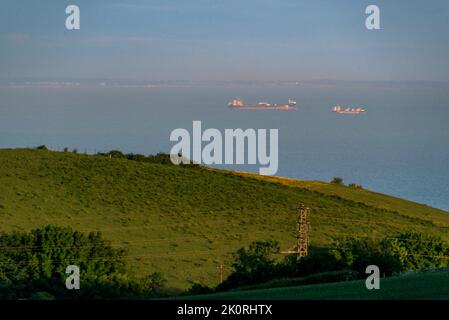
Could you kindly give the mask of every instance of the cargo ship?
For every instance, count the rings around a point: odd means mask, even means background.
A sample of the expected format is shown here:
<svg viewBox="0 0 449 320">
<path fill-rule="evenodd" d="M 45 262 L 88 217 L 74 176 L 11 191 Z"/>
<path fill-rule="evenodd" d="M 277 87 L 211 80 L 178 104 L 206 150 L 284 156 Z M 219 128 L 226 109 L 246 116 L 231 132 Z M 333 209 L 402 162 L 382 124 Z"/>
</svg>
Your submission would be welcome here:
<svg viewBox="0 0 449 320">
<path fill-rule="evenodd" d="M 295 110 L 296 101 L 289 99 L 287 104 L 273 104 L 266 102 L 260 102 L 254 105 L 246 105 L 244 104 L 242 99 L 236 98 L 229 102 L 228 105 L 230 108 L 242 110 Z"/>
<path fill-rule="evenodd" d="M 354 108 L 344 108 L 344 109 L 339 105 L 337 105 L 332 108 L 332 112 L 334 112 L 340 114 L 360 114 L 366 112 L 366 110 L 362 108 L 358 107 Z"/>
</svg>

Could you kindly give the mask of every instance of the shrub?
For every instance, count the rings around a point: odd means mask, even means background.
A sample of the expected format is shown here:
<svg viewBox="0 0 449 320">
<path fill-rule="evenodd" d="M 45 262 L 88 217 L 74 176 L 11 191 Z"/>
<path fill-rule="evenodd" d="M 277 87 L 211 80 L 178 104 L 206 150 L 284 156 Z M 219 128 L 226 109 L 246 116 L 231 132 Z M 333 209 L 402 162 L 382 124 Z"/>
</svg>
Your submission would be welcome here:
<svg viewBox="0 0 449 320">
<path fill-rule="evenodd" d="M 346 266 L 364 275 L 367 265 L 377 265 L 384 274 L 388 275 L 392 275 L 393 273 L 401 271 L 402 267 L 399 258 L 392 252 L 391 248 L 382 241 L 378 241 L 366 238 L 361 239 L 357 238 L 348 238 L 336 244 L 337 248 L 333 249 L 340 254 L 342 260 Z"/>
<path fill-rule="evenodd" d="M 347 265 L 352 269 L 362 273 L 365 271 L 366 266 L 373 264 L 378 266 L 384 274 L 390 275 L 396 272 L 400 272 L 410 270 L 417 270 L 429 268 L 442 268 L 448 266 L 449 245 L 439 238 L 428 236 L 414 232 L 407 232 L 398 235 L 398 236 L 377 241 L 368 239 L 361 239 L 349 238 L 337 244 L 337 250 L 341 255 Z"/>
<path fill-rule="evenodd" d="M 383 242 L 395 256 L 397 256 L 400 261 L 403 271 L 410 270 L 415 270 L 431 268 L 443 268 L 449 266 L 449 245 L 440 238 L 429 236 L 414 232 L 401 233 L 398 237 L 392 238 L 386 238 Z"/>
<path fill-rule="evenodd" d="M 111 150 L 111 151 L 105 154 L 107 156 L 111 158 L 116 158 L 123 159 L 127 157 L 121 152 L 122 151 L 117 150 Z"/>
<path fill-rule="evenodd" d="M 209 294 L 214 292 L 214 289 L 202 284 L 197 283 L 193 283 L 191 287 L 185 292 L 185 295 L 194 295 L 205 294 Z"/>
<path fill-rule="evenodd" d="M 331 182 L 331 183 L 339 185 L 343 185 L 343 179 L 339 177 L 334 177 L 332 181 Z"/>
<path fill-rule="evenodd" d="M 320 273 L 332 271 L 336 271 L 344 269 L 348 267 L 346 262 L 341 256 L 338 251 L 331 249 L 318 248 L 310 251 L 309 255 L 299 260 L 297 264 L 297 275 L 302 276 L 307 276 L 316 273 Z"/>
<path fill-rule="evenodd" d="M 167 281 L 163 276 L 162 274 L 158 272 L 154 272 L 148 276 L 144 277 L 141 281 L 143 289 L 150 292 L 158 292 L 164 288 L 165 284 Z"/>
<path fill-rule="evenodd" d="M 232 265 L 233 271 L 227 279 L 217 287 L 217 290 L 226 289 L 256 283 L 263 282 L 271 279 L 276 276 L 276 270 L 277 266 L 275 261 L 272 256 L 273 253 L 278 253 L 280 248 L 278 241 L 255 241 L 247 248 L 240 248 L 235 255 L 235 261 Z"/>
</svg>

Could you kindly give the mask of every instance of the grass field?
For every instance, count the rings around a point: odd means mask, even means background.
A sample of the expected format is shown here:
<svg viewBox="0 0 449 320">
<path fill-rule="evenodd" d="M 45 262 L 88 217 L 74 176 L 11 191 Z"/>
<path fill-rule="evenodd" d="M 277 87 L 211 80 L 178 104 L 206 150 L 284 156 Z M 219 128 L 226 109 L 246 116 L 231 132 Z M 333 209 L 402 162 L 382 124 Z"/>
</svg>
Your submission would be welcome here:
<svg viewBox="0 0 449 320">
<path fill-rule="evenodd" d="M 293 246 L 295 239 L 295 207 L 300 201 L 311 208 L 311 245 L 326 245 L 341 237 L 348 236 L 373 237 L 378 238 L 404 231 L 412 230 L 449 238 L 449 214 L 427 206 L 365 190 L 312 181 L 304 181 L 209 169 L 196 169 L 88 155 L 27 149 L 1 149 L 0 157 L 0 231 L 27 230 L 50 223 L 62 226 L 69 226 L 80 231 L 100 231 L 113 245 L 127 248 L 130 268 L 139 276 L 157 271 L 162 272 L 169 281 L 169 285 L 184 288 L 192 281 L 215 286 L 219 280 L 218 267 L 223 262 L 227 273 L 232 259 L 231 253 L 255 240 L 279 240 L 283 250 Z"/>
<path fill-rule="evenodd" d="M 266 299 L 291 300 L 332 299 L 332 300 L 359 299 L 449 299 L 449 271 L 440 271 L 438 272 L 428 272 L 411 274 L 388 278 L 381 279 L 379 290 L 367 290 L 365 284 L 365 280 L 342 282 L 325 284 L 298 286 L 257 290 L 239 291 L 233 291 L 207 295 L 202 295 L 186 297 L 182 297 L 182 299 L 204 300 L 221 299 Z"/>
</svg>

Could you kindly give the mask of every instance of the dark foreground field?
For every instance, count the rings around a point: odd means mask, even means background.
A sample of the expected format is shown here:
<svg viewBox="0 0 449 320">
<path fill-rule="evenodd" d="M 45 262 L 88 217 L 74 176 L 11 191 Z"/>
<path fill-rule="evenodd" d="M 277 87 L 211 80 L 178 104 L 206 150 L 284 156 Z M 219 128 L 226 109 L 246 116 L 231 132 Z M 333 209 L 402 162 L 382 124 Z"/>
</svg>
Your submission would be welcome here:
<svg viewBox="0 0 449 320">
<path fill-rule="evenodd" d="M 288 300 L 327 299 L 431 299 L 449 299 L 449 271 L 436 271 L 411 274 L 388 278 L 381 279 L 380 290 L 367 290 L 363 280 L 324 284 L 299 286 L 257 290 L 235 291 L 206 295 L 201 295 L 188 297 L 188 299 L 204 299 L 208 300 L 215 299 L 277 299 Z"/>
</svg>

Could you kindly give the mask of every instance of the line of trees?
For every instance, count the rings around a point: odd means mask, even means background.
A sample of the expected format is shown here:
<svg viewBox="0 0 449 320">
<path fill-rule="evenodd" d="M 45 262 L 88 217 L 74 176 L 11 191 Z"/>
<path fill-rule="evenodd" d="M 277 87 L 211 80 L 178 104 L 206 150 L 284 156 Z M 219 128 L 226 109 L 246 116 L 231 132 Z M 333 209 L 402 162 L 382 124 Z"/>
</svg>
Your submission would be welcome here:
<svg viewBox="0 0 449 320">
<path fill-rule="evenodd" d="M 170 158 L 170 154 L 160 152 L 154 155 L 146 155 L 134 153 L 124 153 L 119 150 L 113 150 L 106 152 L 99 152 L 95 155 L 111 158 L 118 159 L 124 159 L 141 162 L 162 164 L 167 165 L 173 165 L 173 164 Z M 197 168 L 202 167 L 195 163 L 184 158 L 183 162 L 179 165 L 182 167 Z M 34 149 L 39 150 L 48 151 L 49 149 L 44 145 L 39 145 Z M 62 151 L 68 154 L 69 150 L 66 146 Z M 70 152 L 74 153 L 78 153 L 77 149 L 74 149 Z M 177 155 L 182 158 L 181 154 Z"/>
<path fill-rule="evenodd" d="M 288 285 L 289 279 L 295 278 L 291 285 L 349 280 L 366 277 L 365 270 L 368 265 L 377 265 L 384 276 L 389 276 L 406 271 L 445 268 L 449 266 L 449 245 L 442 239 L 413 232 L 406 232 L 394 237 L 377 240 L 366 238 L 346 238 L 336 242 L 332 247 L 313 247 L 307 257 L 300 259 L 295 255 L 289 255 L 280 260 L 275 258 L 279 252 L 279 243 L 275 241 L 258 241 L 254 242 L 246 248 L 239 249 L 235 254 L 231 273 L 225 281 L 213 289 L 196 284 L 190 289 L 189 293 L 202 293 L 227 290 L 242 287 L 260 286 L 260 284 L 277 279 L 284 279 L 283 283 Z"/>
<path fill-rule="evenodd" d="M 126 265 L 126 251 L 121 248 L 113 248 L 97 231 L 86 234 L 71 229 L 50 225 L 28 232 L 14 232 L 0 235 L 0 299 L 141 299 L 158 298 L 181 293 L 166 287 L 166 282 L 161 273 L 154 273 L 142 278 L 134 277 Z M 248 288 L 260 286 L 275 281 L 274 286 L 278 286 L 340 281 L 365 277 L 365 270 L 368 265 L 377 265 L 385 277 L 410 270 L 435 269 L 449 267 L 449 245 L 442 239 L 408 231 L 395 237 L 376 240 L 365 238 L 347 238 L 337 242 L 331 247 L 311 248 L 309 255 L 299 260 L 296 255 L 290 255 L 278 260 L 279 243 L 275 241 L 257 241 L 244 248 L 239 249 L 235 254 L 231 273 L 226 280 L 214 289 L 200 284 L 194 284 L 185 294 L 207 293 L 244 287 Z M 79 290 L 68 290 L 65 285 L 68 276 L 65 271 L 68 265 L 76 265 L 80 268 L 81 286 Z"/>
<path fill-rule="evenodd" d="M 125 258 L 126 254 L 125 250 L 120 248 L 114 248 L 103 239 L 101 233 L 95 232 L 85 234 L 71 229 L 49 225 L 29 232 L 16 232 L 0 235 L 0 299 L 133 299 L 161 297 L 166 295 L 165 280 L 160 273 L 154 273 L 139 279 L 131 276 L 127 269 Z M 79 290 L 67 290 L 66 285 L 66 280 L 68 276 L 65 272 L 68 265 L 76 265 L 80 270 L 81 285 Z"/>
</svg>

